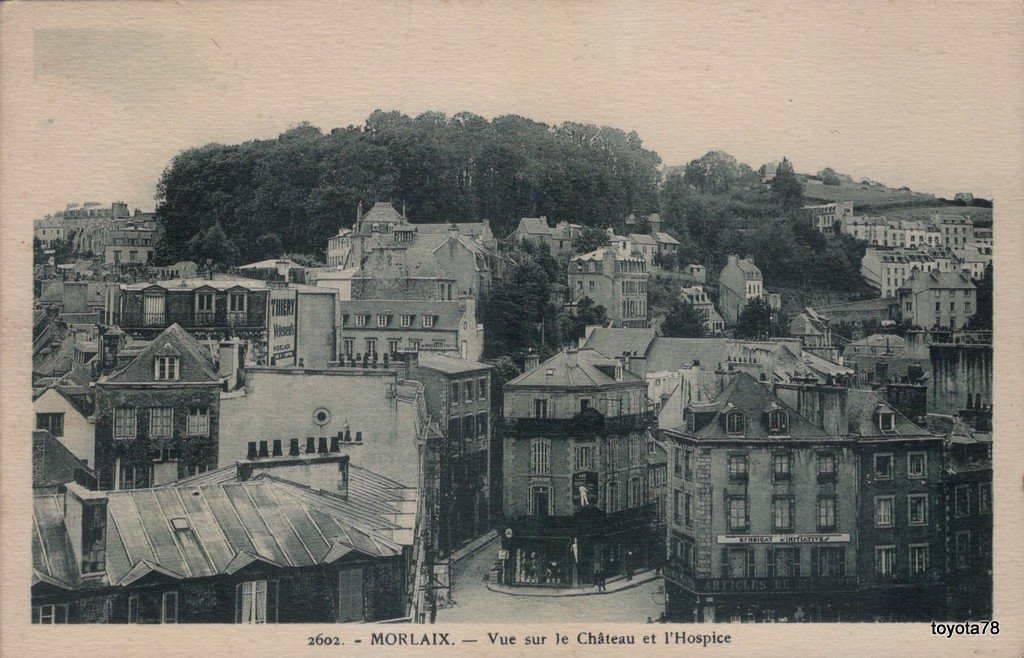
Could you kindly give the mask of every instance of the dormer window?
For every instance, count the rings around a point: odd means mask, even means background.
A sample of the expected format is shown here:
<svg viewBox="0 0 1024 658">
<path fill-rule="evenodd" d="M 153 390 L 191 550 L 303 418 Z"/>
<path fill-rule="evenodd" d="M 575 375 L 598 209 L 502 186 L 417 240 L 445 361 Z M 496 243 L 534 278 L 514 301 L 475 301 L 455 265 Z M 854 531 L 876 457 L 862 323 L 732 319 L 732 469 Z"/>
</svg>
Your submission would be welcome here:
<svg viewBox="0 0 1024 658">
<path fill-rule="evenodd" d="M 734 410 L 726 415 L 726 430 L 728 434 L 743 434 L 745 428 L 744 417 L 742 413 Z"/>
<path fill-rule="evenodd" d="M 386 327 L 388 323 L 388 316 L 384 314 L 379 314 L 381 315 L 377 315 L 377 327 Z"/>
<path fill-rule="evenodd" d="M 768 413 L 769 427 L 769 433 L 775 435 L 787 435 L 789 432 L 789 416 L 787 412 L 782 410 L 776 410 Z"/>
<path fill-rule="evenodd" d="M 695 431 L 695 415 L 693 411 L 689 409 L 684 411 L 684 420 L 686 429 L 689 433 Z"/>
<path fill-rule="evenodd" d="M 402 327 L 410 327 L 411 325 L 413 316 L 406 314 L 401 316 L 400 322 Z"/>
<path fill-rule="evenodd" d="M 355 315 L 355 326 L 360 327 L 365 326 L 367 316 L 363 315 Z"/>
<path fill-rule="evenodd" d="M 434 325 L 434 315 L 424 315 L 422 321 L 423 327 L 428 328 L 432 328 Z"/>
<path fill-rule="evenodd" d="M 170 381 L 177 380 L 179 376 L 179 358 L 176 356 L 157 356 L 154 361 L 154 379 L 160 381 Z"/>
<path fill-rule="evenodd" d="M 892 411 L 880 411 L 878 414 L 878 424 L 879 428 L 882 433 L 891 433 L 895 431 L 894 414 Z"/>
</svg>

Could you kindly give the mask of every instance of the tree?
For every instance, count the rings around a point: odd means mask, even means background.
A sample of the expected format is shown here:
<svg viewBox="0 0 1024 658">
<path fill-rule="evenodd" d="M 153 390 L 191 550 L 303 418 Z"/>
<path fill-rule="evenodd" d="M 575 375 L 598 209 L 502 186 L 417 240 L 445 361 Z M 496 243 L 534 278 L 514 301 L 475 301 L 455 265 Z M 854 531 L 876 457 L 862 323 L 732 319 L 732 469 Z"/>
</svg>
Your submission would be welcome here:
<svg viewBox="0 0 1024 658">
<path fill-rule="evenodd" d="M 976 285 L 976 312 L 971 318 L 967 326 L 969 329 L 988 330 L 993 330 L 993 265 L 990 261 L 986 266 L 984 276 Z"/>
<path fill-rule="evenodd" d="M 840 186 L 842 182 L 840 175 L 835 170 L 830 167 L 826 167 L 818 172 L 818 176 L 822 181 L 824 185 L 835 186 Z"/>
<path fill-rule="evenodd" d="M 788 206 L 800 205 L 803 198 L 803 188 L 797 179 L 791 162 L 785 156 L 777 168 L 775 177 L 770 183 L 770 190 L 773 197 L 779 205 Z"/>
<path fill-rule="evenodd" d="M 283 248 L 281 238 L 275 233 L 266 233 L 255 240 L 255 252 L 252 256 L 253 260 L 261 260 L 271 258 L 279 258 L 283 252 Z"/>
<path fill-rule="evenodd" d="M 753 298 L 747 302 L 738 319 L 735 332 L 737 338 L 748 339 L 766 339 L 771 333 L 772 325 L 771 310 L 762 298 Z"/>
<path fill-rule="evenodd" d="M 606 230 L 596 227 L 585 227 L 578 235 L 573 238 L 573 249 L 576 254 L 583 254 L 591 252 L 610 243 L 610 237 Z"/>
<path fill-rule="evenodd" d="M 238 247 L 227 235 L 219 221 L 205 231 L 194 236 L 188 243 L 188 249 L 194 260 L 202 267 L 208 260 L 216 267 L 230 266 L 239 264 L 240 257 Z"/>
<path fill-rule="evenodd" d="M 678 298 L 672 305 L 661 326 L 661 334 L 666 337 L 682 337 L 703 338 L 705 333 L 704 319 L 696 309 L 689 303 Z"/>
</svg>

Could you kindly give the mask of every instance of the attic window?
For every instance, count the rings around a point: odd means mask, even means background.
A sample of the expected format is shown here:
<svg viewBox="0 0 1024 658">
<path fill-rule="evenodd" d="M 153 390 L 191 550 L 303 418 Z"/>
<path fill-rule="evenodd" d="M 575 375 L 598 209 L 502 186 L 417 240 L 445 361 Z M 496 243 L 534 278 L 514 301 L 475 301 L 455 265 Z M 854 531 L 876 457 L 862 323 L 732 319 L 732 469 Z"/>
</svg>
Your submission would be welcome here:
<svg viewBox="0 0 1024 658">
<path fill-rule="evenodd" d="M 689 433 L 695 431 L 695 415 L 693 411 L 689 409 L 684 411 L 684 418 L 686 429 Z"/>
<path fill-rule="evenodd" d="M 190 529 L 187 518 L 178 517 L 176 518 L 172 518 L 171 521 L 172 528 L 176 531 L 185 531 Z"/>
<path fill-rule="evenodd" d="M 176 356 L 159 356 L 154 359 L 154 380 L 163 381 L 177 380 L 179 377 L 179 358 Z"/>
<path fill-rule="evenodd" d="M 727 434 L 743 434 L 745 426 L 743 413 L 736 411 L 734 411 L 727 414 L 726 419 L 726 428 Z"/>
<path fill-rule="evenodd" d="M 878 424 L 879 428 L 882 433 L 891 433 L 895 431 L 894 420 L 894 412 L 885 410 L 878 413 Z"/>
<path fill-rule="evenodd" d="M 784 435 L 788 434 L 789 428 L 789 420 L 788 413 L 782 410 L 776 410 L 768 413 L 769 425 L 769 433 L 775 435 Z"/>
<path fill-rule="evenodd" d="M 422 323 L 424 328 L 430 328 L 434 326 L 434 319 L 435 319 L 433 315 L 424 315 L 422 319 Z"/>
<path fill-rule="evenodd" d="M 551 377 L 555 376 L 554 375 L 554 369 L 549 367 L 546 371 L 545 375 Z"/>
</svg>

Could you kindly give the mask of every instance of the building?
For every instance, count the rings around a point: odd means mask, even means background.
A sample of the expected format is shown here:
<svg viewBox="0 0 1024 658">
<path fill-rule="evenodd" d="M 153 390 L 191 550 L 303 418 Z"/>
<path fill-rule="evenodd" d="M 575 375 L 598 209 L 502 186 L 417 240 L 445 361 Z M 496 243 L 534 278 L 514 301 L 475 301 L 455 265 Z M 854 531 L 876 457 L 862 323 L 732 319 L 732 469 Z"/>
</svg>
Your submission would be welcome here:
<svg viewBox="0 0 1024 658">
<path fill-rule="evenodd" d="M 788 335 L 799 338 L 804 349 L 813 349 L 818 355 L 827 356 L 830 351 L 835 351 L 834 357 L 838 357 L 838 350 L 833 345 L 831 328 L 829 319 L 819 314 L 812 307 L 805 307 L 803 311 L 795 316 L 788 326 Z M 835 362 L 838 358 L 832 358 Z"/>
<path fill-rule="evenodd" d="M 688 264 L 683 269 L 683 273 L 697 283 L 706 283 L 707 279 L 707 275 L 706 266 L 699 264 Z"/>
<path fill-rule="evenodd" d="M 667 599 L 666 613 L 670 620 L 697 622 L 746 621 L 841 621 L 856 619 L 858 513 L 856 508 L 857 468 L 855 440 L 842 431 L 821 429 L 747 373 L 739 373 L 714 400 L 686 406 L 684 426 L 661 433 L 670 446 L 668 560 L 665 570 Z"/>
<path fill-rule="evenodd" d="M 299 283 L 306 283 L 306 268 L 290 259 L 282 257 L 275 259 L 270 259 L 242 265 L 237 268 L 242 276 L 260 280 Z"/>
<path fill-rule="evenodd" d="M 215 358 L 208 346 L 201 344 L 179 325 L 171 324 L 125 365 L 119 363 L 118 355 L 124 334 L 116 329 L 105 329 L 100 337 L 99 378 L 95 383 L 95 465 L 101 490 L 139 489 L 167 483 L 216 468 L 218 461 L 221 390 L 234 390 L 239 384 L 239 365 L 244 362 L 244 349 L 238 341 L 221 341 Z"/>
<path fill-rule="evenodd" d="M 931 373 L 927 407 L 929 413 L 960 417 L 977 429 L 990 432 L 994 399 L 993 379 L 994 378 L 992 332 L 955 332 L 947 334 L 935 334 L 928 348 Z"/>
<path fill-rule="evenodd" d="M 803 209 L 809 217 L 812 225 L 819 232 L 828 235 L 833 235 L 839 233 L 842 222 L 853 218 L 853 201 L 835 202 L 825 204 L 804 206 Z"/>
<path fill-rule="evenodd" d="M 95 476 L 85 463 L 79 459 L 46 429 L 36 429 L 32 436 L 32 481 L 33 495 L 55 494 L 61 491 L 68 482 L 78 482 L 84 486 L 95 488 Z"/>
<path fill-rule="evenodd" d="M 159 234 L 159 226 L 154 222 L 150 222 L 130 220 L 115 220 L 114 225 L 103 237 L 103 262 L 112 266 L 135 265 L 146 265 L 151 260 Z M 98 246 L 94 242 L 93 251 Z"/>
<path fill-rule="evenodd" d="M 931 216 L 931 222 L 940 230 L 942 237 L 942 247 L 948 250 L 953 250 L 963 248 L 969 243 L 974 241 L 974 221 L 968 216 L 956 216 L 936 214 Z"/>
<path fill-rule="evenodd" d="M 926 272 L 941 271 L 943 267 L 927 252 L 916 250 L 893 249 L 868 247 L 861 261 L 861 276 L 867 284 L 879 291 L 882 298 L 892 298 L 897 296 L 897 292 L 914 271 L 920 270 Z"/>
<path fill-rule="evenodd" d="M 968 323 L 977 310 L 976 287 L 964 273 L 953 273 L 927 272 L 916 269 L 897 291 L 898 311 L 902 320 L 909 325 L 925 329 L 938 328 L 961 329 Z"/>
<path fill-rule="evenodd" d="M 740 258 L 735 255 L 729 255 L 726 265 L 719 275 L 719 309 L 727 325 L 735 325 L 746 304 L 753 299 L 764 298 L 765 294 L 762 275 L 760 270 L 751 258 Z"/>
<path fill-rule="evenodd" d="M 957 192 L 954 197 L 954 201 L 963 201 L 965 204 L 970 205 L 974 202 L 974 198 L 973 193 L 967 192 Z"/>
<path fill-rule="evenodd" d="M 95 463 L 95 427 L 92 418 L 95 397 L 89 386 L 88 378 L 84 377 L 80 371 L 70 372 L 47 386 L 40 392 L 33 395 L 32 408 L 35 418 L 35 429 L 45 431 L 77 459 L 87 466 Z"/>
<path fill-rule="evenodd" d="M 609 322 L 616 327 L 647 327 L 647 296 L 648 262 L 643 257 L 622 254 L 610 247 L 603 247 L 589 253 L 575 256 L 570 260 L 568 268 L 568 283 L 572 301 L 577 302 L 584 297 L 590 298 L 596 306 L 604 306 Z"/>
<path fill-rule="evenodd" d="M 984 278 L 987 266 L 992 262 L 991 249 L 987 247 L 988 254 L 982 252 L 987 248 L 976 246 L 976 243 L 969 243 L 967 247 L 960 249 L 954 250 L 952 254 L 959 266 L 960 271 L 966 275 L 973 281 L 979 281 Z"/>
<path fill-rule="evenodd" d="M 493 422 L 491 416 L 492 402 L 491 373 L 493 366 L 441 353 L 426 352 L 402 354 L 406 367 L 407 378 L 423 383 L 423 395 L 427 411 L 445 438 L 441 498 L 449 503 L 441 510 L 439 526 L 445 534 L 442 549 L 453 550 L 490 529 L 491 463 Z"/>
<path fill-rule="evenodd" d="M 474 299 L 469 298 L 455 301 L 407 300 L 354 300 L 338 302 L 340 316 L 339 359 L 349 363 L 354 360 L 367 362 L 393 360 L 395 355 L 404 350 L 426 350 L 450 353 L 471 361 L 479 360 L 483 349 L 483 326 L 477 323 Z"/>
<path fill-rule="evenodd" d="M 199 273 L 197 264 L 192 261 L 178 261 L 173 264 L 166 266 L 150 266 L 147 271 L 159 280 L 172 279 L 188 279 L 197 277 Z"/>
<path fill-rule="evenodd" d="M 884 384 L 895 381 L 919 381 L 927 370 L 928 364 L 927 359 L 918 357 L 908 351 L 906 339 L 900 336 L 887 334 L 873 334 L 864 338 L 849 342 L 843 349 L 843 364 L 855 370 L 864 384 Z"/>
<path fill-rule="evenodd" d="M 503 398 L 506 427 L 503 467 L 505 524 L 501 578 L 505 585 L 575 587 L 594 584 L 601 573 L 607 578 L 639 571 L 657 563 L 656 506 L 647 496 L 648 461 L 647 438 L 654 421 L 646 396 L 645 380 L 623 368 L 621 363 L 591 350 L 572 350 L 560 353 L 506 384 Z"/>
<path fill-rule="evenodd" d="M 345 368 L 249 367 L 244 370 L 245 386 L 222 396 L 220 407 L 216 463 L 223 466 L 248 456 L 249 443 L 254 440 L 271 442 L 279 437 L 298 438 L 304 446 L 312 442 L 323 444 L 386 477 L 404 485 L 416 486 L 420 480 L 423 441 L 428 420 L 421 383 L 401 378 L 397 368 Z"/>
<path fill-rule="evenodd" d="M 513 234 L 514 240 L 520 243 L 528 241 L 538 244 L 542 243 L 547 244 L 552 253 L 573 253 L 573 240 L 581 234 L 584 226 L 563 221 L 558 223 L 553 227 L 549 225 L 546 217 L 542 216 L 538 218 L 522 218 Z"/>
<path fill-rule="evenodd" d="M 691 305 L 702 317 L 705 330 L 709 334 L 719 334 L 724 331 L 725 325 L 723 318 L 719 315 L 701 284 L 689 287 L 682 287 L 679 294 L 682 300 Z"/>
<path fill-rule="evenodd" d="M 117 326 L 133 337 L 151 339 L 172 324 L 177 324 L 199 339 L 217 340 L 231 336 L 247 342 L 247 356 L 255 363 L 268 363 L 271 355 L 270 345 L 270 284 L 260 280 L 209 273 L 201 278 L 120 284 L 110 289 L 106 302 L 106 322 Z"/>
<path fill-rule="evenodd" d="M 410 613 L 410 557 L 414 551 L 416 492 L 350 463 L 347 456 L 327 452 L 301 453 L 297 440 L 292 442 L 287 455 L 277 450 L 169 487 L 115 492 L 93 492 L 73 482 L 62 493 L 33 497 L 32 623 L 320 623 L 384 621 L 406 618 Z"/>
<path fill-rule="evenodd" d="M 947 579 L 949 606 L 948 618 L 959 621 L 987 619 L 992 618 L 993 590 L 993 519 L 991 435 L 954 432 L 948 442 L 944 472 L 944 488 L 947 534 Z"/>
</svg>

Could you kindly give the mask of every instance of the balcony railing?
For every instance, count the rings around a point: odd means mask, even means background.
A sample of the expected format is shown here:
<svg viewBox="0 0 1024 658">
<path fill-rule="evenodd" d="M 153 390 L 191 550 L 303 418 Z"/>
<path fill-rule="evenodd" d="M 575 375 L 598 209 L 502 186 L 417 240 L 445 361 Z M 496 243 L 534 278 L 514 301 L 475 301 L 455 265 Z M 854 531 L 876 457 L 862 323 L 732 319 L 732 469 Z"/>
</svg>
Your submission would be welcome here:
<svg viewBox="0 0 1024 658">
<path fill-rule="evenodd" d="M 151 313 L 139 312 L 122 314 L 120 322 L 121 326 L 132 328 L 157 327 L 166 327 L 176 323 L 187 328 L 212 327 L 262 327 L 267 320 L 262 313 L 222 311 L 203 311 L 188 313 Z"/>
<path fill-rule="evenodd" d="M 583 413 L 571 418 L 511 418 L 506 420 L 507 425 L 512 433 L 522 435 L 574 435 L 598 432 L 625 432 L 642 430 L 656 423 L 656 418 L 652 411 L 619 416 L 604 416 L 598 413 L 589 414 Z"/>
</svg>

